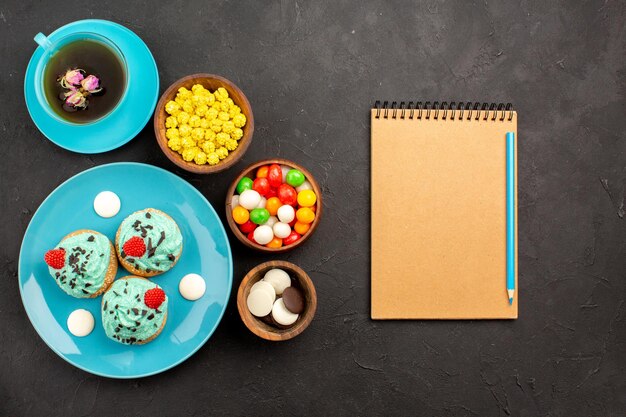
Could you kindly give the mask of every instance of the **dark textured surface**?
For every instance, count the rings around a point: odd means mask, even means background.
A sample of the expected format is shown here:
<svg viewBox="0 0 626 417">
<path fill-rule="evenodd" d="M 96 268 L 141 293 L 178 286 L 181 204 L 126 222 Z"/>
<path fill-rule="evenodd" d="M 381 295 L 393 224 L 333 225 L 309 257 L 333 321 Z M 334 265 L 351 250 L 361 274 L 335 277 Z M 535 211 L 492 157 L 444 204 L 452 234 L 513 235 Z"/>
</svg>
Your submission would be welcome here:
<svg viewBox="0 0 626 417">
<path fill-rule="evenodd" d="M 626 221 L 623 208 L 626 183 L 625 100 L 625 3 L 611 0 L 580 2 L 387 2 L 192 2 L 172 1 L 157 7 L 148 1 L 120 2 L 110 8 L 95 2 L 40 2 L 4 1 L 0 4 L 0 133 L 2 140 L 0 171 L 1 236 L 0 323 L 0 416 L 159 415 L 384 415 L 465 416 L 626 416 Z M 317 287 L 320 308 L 310 328 L 298 338 L 282 344 L 264 342 L 246 331 L 238 316 L 233 293 L 225 318 L 210 341 L 193 358 L 165 374 L 140 380 L 116 381 L 92 376 L 65 363 L 42 342 L 29 323 L 19 297 L 16 272 L 20 241 L 30 218 L 46 195 L 63 180 L 91 166 L 117 161 L 140 161 L 167 168 L 189 180 L 223 213 L 224 194 L 230 180 L 248 163 L 274 155 L 298 160 L 314 173 L 325 192 L 326 214 L 316 235 L 303 247 L 285 257 L 308 270 Z M 369 318 L 369 129 L 368 108 L 376 99 L 513 101 L 519 113 L 519 224 L 520 318 L 516 321 L 451 322 L 372 322 Z M 252 101 L 257 129 L 249 152 L 234 169 L 208 177 L 186 175 L 161 155 L 149 126 L 130 144 L 104 155 L 85 156 L 66 152 L 47 141 L 36 129 L 23 106 L 23 76 L 38 30 L 47 33 L 70 21 L 93 17 L 114 20 L 137 32 L 151 48 L 159 66 L 162 92 L 173 80 L 196 71 L 221 74 L 238 84 Z M 236 286 L 247 270 L 268 257 L 249 252 L 231 236 L 235 257 Z M 398 204 L 405 204 L 403 190 L 398 190 Z"/>
</svg>

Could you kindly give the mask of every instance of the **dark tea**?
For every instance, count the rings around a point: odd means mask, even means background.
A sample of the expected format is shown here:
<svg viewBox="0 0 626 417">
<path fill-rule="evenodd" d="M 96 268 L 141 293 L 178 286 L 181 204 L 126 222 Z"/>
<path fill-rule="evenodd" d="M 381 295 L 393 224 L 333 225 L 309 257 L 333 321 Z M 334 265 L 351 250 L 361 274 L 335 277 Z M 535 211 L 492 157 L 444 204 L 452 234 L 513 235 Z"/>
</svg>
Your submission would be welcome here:
<svg viewBox="0 0 626 417">
<path fill-rule="evenodd" d="M 44 71 L 43 86 L 48 104 L 57 115 L 70 122 L 77 123 L 88 123 L 96 120 L 106 115 L 117 105 L 123 94 L 126 87 L 126 77 L 124 65 L 117 53 L 104 43 L 91 39 L 84 39 L 75 41 L 63 46 L 51 56 Z"/>
</svg>

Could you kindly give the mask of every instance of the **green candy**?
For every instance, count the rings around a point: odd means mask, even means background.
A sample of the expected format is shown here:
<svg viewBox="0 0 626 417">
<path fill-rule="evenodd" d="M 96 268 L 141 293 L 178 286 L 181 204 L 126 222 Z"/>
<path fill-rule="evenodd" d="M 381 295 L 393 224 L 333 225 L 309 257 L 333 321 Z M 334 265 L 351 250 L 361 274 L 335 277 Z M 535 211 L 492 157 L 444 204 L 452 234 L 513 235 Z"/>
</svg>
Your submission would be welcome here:
<svg viewBox="0 0 626 417">
<path fill-rule="evenodd" d="M 250 221 L 255 224 L 259 225 L 263 224 L 267 222 L 270 216 L 269 212 L 267 209 L 263 208 L 254 208 L 250 213 Z"/>
<path fill-rule="evenodd" d="M 304 174 L 300 171 L 296 169 L 293 169 L 289 170 L 286 176 L 286 183 L 294 187 L 297 187 L 303 184 L 305 180 L 305 178 Z"/>
<path fill-rule="evenodd" d="M 248 177 L 243 177 L 239 182 L 237 185 L 236 189 L 238 194 L 240 194 L 247 190 L 248 190 L 252 189 L 253 185 L 253 180 Z"/>
</svg>

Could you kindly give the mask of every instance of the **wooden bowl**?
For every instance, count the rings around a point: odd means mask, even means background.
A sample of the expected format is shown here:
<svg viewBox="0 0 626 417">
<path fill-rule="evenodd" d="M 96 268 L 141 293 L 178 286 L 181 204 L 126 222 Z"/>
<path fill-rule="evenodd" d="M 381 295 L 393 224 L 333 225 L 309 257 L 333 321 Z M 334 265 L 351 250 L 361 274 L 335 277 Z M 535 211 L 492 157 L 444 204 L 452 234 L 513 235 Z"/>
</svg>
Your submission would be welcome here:
<svg viewBox="0 0 626 417">
<path fill-rule="evenodd" d="M 238 240 L 248 247 L 266 253 L 281 253 L 289 251 L 301 245 L 311 236 L 318 226 L 322 212 L 322 199 L 321 190 L 311 173 L 300 165 L 292 161 L 279 158 L 274 158 L 260 161 L 252 164 L 245 168 L 229 187 L 226 198 L 226 216 L 229 227 Z M 287 165 L 296 169 L 300 170 L 311 184 L 317 198 L 315 209 L 315 218 L 311 225 L 309 231 L 293 244 L 276 248 L 269 248 L 265 246 L 257 244 L 249 240 L 245 234 L 240 231 L 232 216 L 232 208 L 231 200 L 237 185 L 244 176 L 248 176 L 253 180 L 256 176 L 256 169 L 264 165 L 274 164 Z"/>
<path fill-rule="evenodd" d="M 252 269 L 243 279 L 239 287 L 237 295 L 237 305 L 241 319 L 251 332 L 264 339 L 272 341 L 283 341 L 291 339 L 303 332 L 310 324 L 315 314 L 317 306 L 317 297 L 315 288 L 309 276 L 299 267 L 289 262 L 283 261 L 270 261 L 261 264 Z M 251 286 L 263 278 L 266 272 L 274 268 L 278 268 L 283 270 L 289 274 L 293 281 L 297 283 L 303 294 L 305 302 L 305 306 L 304 311 L 293 325 L 285 329 L 275 327 L 252 315 L 249 311 L 247 305 L 247 299 Z"/>
<path fill-rule="evenodd" d="M 154 130 L 157 141 L 164 154 L 176 165 L 190 172 L 201 174 L 215 173 L 226 169 L 233 165 L 241 159 L 251 142 L 254 129 L 254 120 L 250 103 L 242 91 L 230 81 L 220 76 L 209 74 L 193 74 L 180 79 L 171 85 L 162 95 L 156 107 L 154 119 Z M 224 87 L 235 104 L 240 107 L 247 120 L 243 129 L 243 136 L 238 142 L 238 147 L 216 165 L 199 165 L 192 162 L 185 161 L 180 154 L 170 149 L 167 144 L 165 120 L 169 115 L 165 111 L 166 103 L 174 99 L 179 88 L 184 87 L 190 90 L 194 84 L 200 84 L 213 91 L 220 87 Z"/>
</svg>

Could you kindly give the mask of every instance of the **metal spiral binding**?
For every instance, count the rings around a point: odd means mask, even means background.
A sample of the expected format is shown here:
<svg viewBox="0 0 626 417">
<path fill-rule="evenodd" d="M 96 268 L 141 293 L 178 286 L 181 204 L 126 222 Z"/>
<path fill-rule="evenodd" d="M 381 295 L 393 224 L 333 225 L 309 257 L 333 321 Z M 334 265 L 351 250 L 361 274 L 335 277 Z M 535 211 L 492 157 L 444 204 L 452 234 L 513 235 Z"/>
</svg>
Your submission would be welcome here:
<svg viewBox="0 0 626 417">
<path fill-rule="evenodd" d="M 384 101 L 381 106 L 381 101 L 376 101 L 374 107 L 376 110 L 375 118 L 380 118 L 382 113 L 383 119 L 388 119 L 391 112 L 391 118 L 395 119 L 399 116 L 400 119 L 412 119 L 416 118 L 420 120 L 423 118 L 427 120 L 433 119 L 452 120 L 480 120 L 482 115 L 482 120 L 486 121 L 489 117 L 489 112 L 493 112 L 491 117 L 491 121 L 504 121 L 508 112 L 508 121 L 511 121 L 513 117 L 513 108 L 511 103 L 490 103 L 468 102 L 445 102 L 440 103 L 436 101 L 432 103 L 429 101 L 423 102 L 403 101 L 399 102 L 393 101 L 390 106 L 388 101 Z"/>
</svg>

